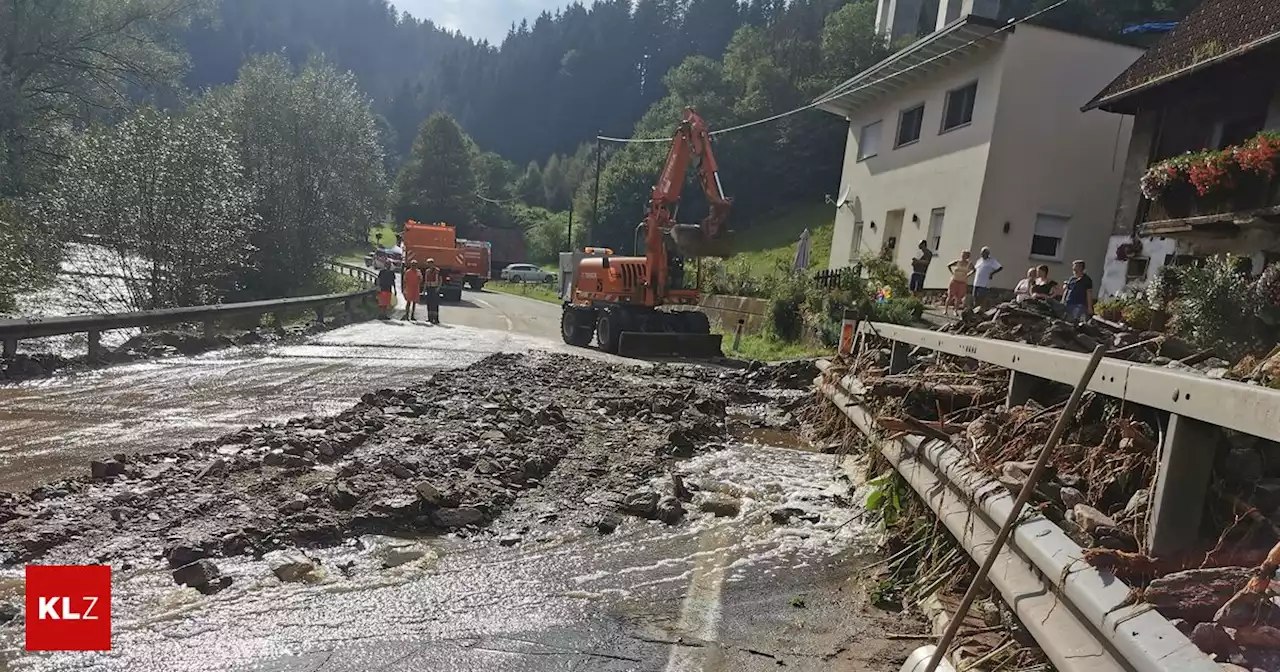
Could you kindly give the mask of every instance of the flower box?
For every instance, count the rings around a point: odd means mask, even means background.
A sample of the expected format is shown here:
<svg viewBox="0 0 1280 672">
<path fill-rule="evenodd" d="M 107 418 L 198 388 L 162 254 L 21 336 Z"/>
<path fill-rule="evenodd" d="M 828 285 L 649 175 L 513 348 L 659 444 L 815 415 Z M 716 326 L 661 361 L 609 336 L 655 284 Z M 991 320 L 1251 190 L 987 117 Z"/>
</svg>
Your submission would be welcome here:
<svg viewBox="0 0 1280 672">
<path fill-rule="evenodd" d="M 1143 195 L 1155 204 L 1149 214 L 1149 220 L 1174 219 L 1255 209 L 1274 204 L 1280 196 L 1280 180 L 1275 177 L 1280 161 L 1280 133 L 1262 132 L 1244 143 L 1221 150 L 1186 154 L 1161 161 L 1151 166 L 1142 177 L 1141 188 Z"/>
</svg>

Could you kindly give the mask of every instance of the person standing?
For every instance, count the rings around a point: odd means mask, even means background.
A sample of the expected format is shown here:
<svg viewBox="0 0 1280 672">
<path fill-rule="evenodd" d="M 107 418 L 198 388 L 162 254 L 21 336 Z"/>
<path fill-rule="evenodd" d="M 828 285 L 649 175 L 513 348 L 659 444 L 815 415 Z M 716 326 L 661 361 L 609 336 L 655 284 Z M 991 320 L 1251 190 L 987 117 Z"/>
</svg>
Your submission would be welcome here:
<svg viewBox="0 0 1280 672">
<path fill-rule="evenodd" d="M 378 292 L 377 297 L 378 305 L 381 312 L 380 319 L 388 319 L 392 305 L 394 294 L 394 288 L 396 284 L 396 273 L 390 264 L 386 264 L 378 271 L 377 282 Z"/>
<path fill-rule="evenodd" d="M 993 277 L 1001 271 L 1004 267 L 991 255 L 990 248 L 983 246 L 980 251 L 980 257 L 974 265 L 973 291 L 973 302 L 975 306 L 982 306 L 990 294 L 990 283 Z"/>
<path fill-rule="evenodd" d="M 923 291 L 926 274 L 934 253 L 929 247 L 927 240 L 920 240 L 917 251 L 912 260 L 912 273 L 910 277 L 909 288 L 912 293 L 917 294 Z"/>
<path fill-rule="evenodd" d="M 1056 282 L 1050 279 L 1049 274 L 1049 266 L 1042 264 L 1036 268 L 1036 277 L 1031 288 L 1031 293 L 1032 297 L 1040 299 L 1046 299 L 1058 297 L 1061 293 L 1061 289 Z"/>
<path fill-rule="evenodd" d="M 1032 267 L 1027 270 L 1026 277 L 1019 281 L 1014 291 L 1015 298 L 1015 302 L 1023 302 L 1032 297 L 1032 288 L 1035 284 L 1038 272 L 1037 267 Z"/>
<path fill-rule="evenodd" d="M 1085 272 L 1085 261 L 1077 260 L 1072 263 L 1072 277 L 1064 281 L 1063 302 L 1066 307 L 1068 318 L 1074 321 L 1083 321 L 1093 314 L 1094 297 L 1092 280 Z"/>
<path fill-rule="evenodd" d="M 974 272 L 970 250 L 963 250 L 960 258 L 949 263 L 948 268 L 952 275 L 948 288 L 947 298 L 943 308 L 946 315 L 954 304 L 958 313 L 963 310 L 970 275 Z"/>
<path fill-rule="evenodd" d="M 428 321 L 433 324 L 440 324 L 439 313 L 440 300 L 439 293 L 441 282 L 441 271 L 436 265 L 433 258 L 426 259 L 426 265 L 422 272 L 422 290 L 428 313 Z"/>
<path fill-rule="evenodd" d="M 402 294 L 406 303 L 404 315 L 402 319 L 411 321 L 416 319 L 416 306 L 419 302 L 423 279 L 422 273 L 416 264 L 406 266 L 403 276 Z"/>
</svg>

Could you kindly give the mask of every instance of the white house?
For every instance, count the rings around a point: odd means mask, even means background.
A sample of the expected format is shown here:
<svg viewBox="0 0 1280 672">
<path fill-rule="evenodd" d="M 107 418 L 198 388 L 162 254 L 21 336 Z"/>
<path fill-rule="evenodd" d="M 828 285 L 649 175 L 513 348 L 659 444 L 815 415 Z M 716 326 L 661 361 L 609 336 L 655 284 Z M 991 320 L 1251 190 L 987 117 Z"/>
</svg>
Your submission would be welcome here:
<svg viewBox="0 0 1280 672">
<path fill-rule="evenodd" d="M 1080 108 L 1140 55 L 1140 49 L 1024 23 L 1001 30 L 1002 23 L 971 13 L 958 17 L 960 10 L 991 12 L 990 3 L 972 0 L 942 0 L 935 31 L 823 95 L 822 109 L 844 117 L 850 122 L 829 267 L 839 269 L 867 253 L 889 257 L 906 271 L 921 239 L 938 254 L 926 277 L 926 288 L 945 288 L 948 278 L 945 264 L 967 249 L 974 252 L 987 245 L 1006 268 L 992 284 L 1011 289 L 1031 265 L 1049 264 L 1052 277 L 1065 278 L 1073 259 L 1084 259 L 1091 269 L 1101 270 L 1114 215 L 1132 120 L 1098 111 L 1082 112 Z M 880 0 L 880 28 L 890 34 L 920 25 L 920 0 Z"/>
</svg>

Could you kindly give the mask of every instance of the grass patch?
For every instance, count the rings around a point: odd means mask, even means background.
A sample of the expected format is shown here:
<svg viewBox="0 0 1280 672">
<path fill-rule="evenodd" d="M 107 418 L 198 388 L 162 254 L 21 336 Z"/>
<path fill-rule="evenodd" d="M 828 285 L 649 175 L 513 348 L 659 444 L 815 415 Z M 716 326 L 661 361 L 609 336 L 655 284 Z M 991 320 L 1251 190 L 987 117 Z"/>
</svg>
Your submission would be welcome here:
<svg viewBox="0 0 1280 672">
<path fill-rule="evenodd" d="M 744 265 L 754 274 L 764 275 L 776 272 L 780 265 L 788 268 L 793 263 L 800 236 L 807 227 L 810 232 L 810 249 L 809 270 L 816 271 L 826 268 L 831 250 L 834 230 L 834 213 L 829 205 L 813 205 L 765 215 L 752 221 L 749 229 L 734 234 L 734 246 L 738 253 L 725 261 L 733 266 Z"/>
<path fill-rule="evenodd" d="M 768 362 L 773 361 L 829 356 L 833 353 L 833 349 L 807 345 L 800 343 L 791 343 L 766 335 L 742 335 L 738 352 L 733 352 L 733 333 L 724 333 L 722 349 L 727 356 L 739 359 L 750 359 Z"/>
<path fill-rule="evenodd" d="M 498 292 L 520 296 L 555 304 L 561 303 L 558 293 L 557 287 L 554 283 L 550 284 L 536 283 L 513 283 L 498 281 L 491 281 L 485 284 L 485 289 L 491 289 Z"/>
</svg>

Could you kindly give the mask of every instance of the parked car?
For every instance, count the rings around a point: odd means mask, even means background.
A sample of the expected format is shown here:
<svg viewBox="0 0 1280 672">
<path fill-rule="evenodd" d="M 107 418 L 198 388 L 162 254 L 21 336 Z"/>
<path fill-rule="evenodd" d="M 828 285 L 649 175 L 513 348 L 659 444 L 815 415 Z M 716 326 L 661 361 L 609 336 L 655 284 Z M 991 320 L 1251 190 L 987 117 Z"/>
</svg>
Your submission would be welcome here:
<svg viewBox="0 0 1280 672">
<path fill-rule="evenodd" d="M 512 264 L 500 270 L 500 278 L 505 281 L 518 283 L 529 282 L 551 283 L 555 281 L 555 274 L 530 264 Z"/>
<path fill-rule="evenodd" d="M 394 270 L 400 271 L 403 263 L 403 252 L 394 248 L 385 248 L 374 253 L 372 263 L 372 267 L 376 270 L 381 270 L 388 266 Z"/>
</svg>

